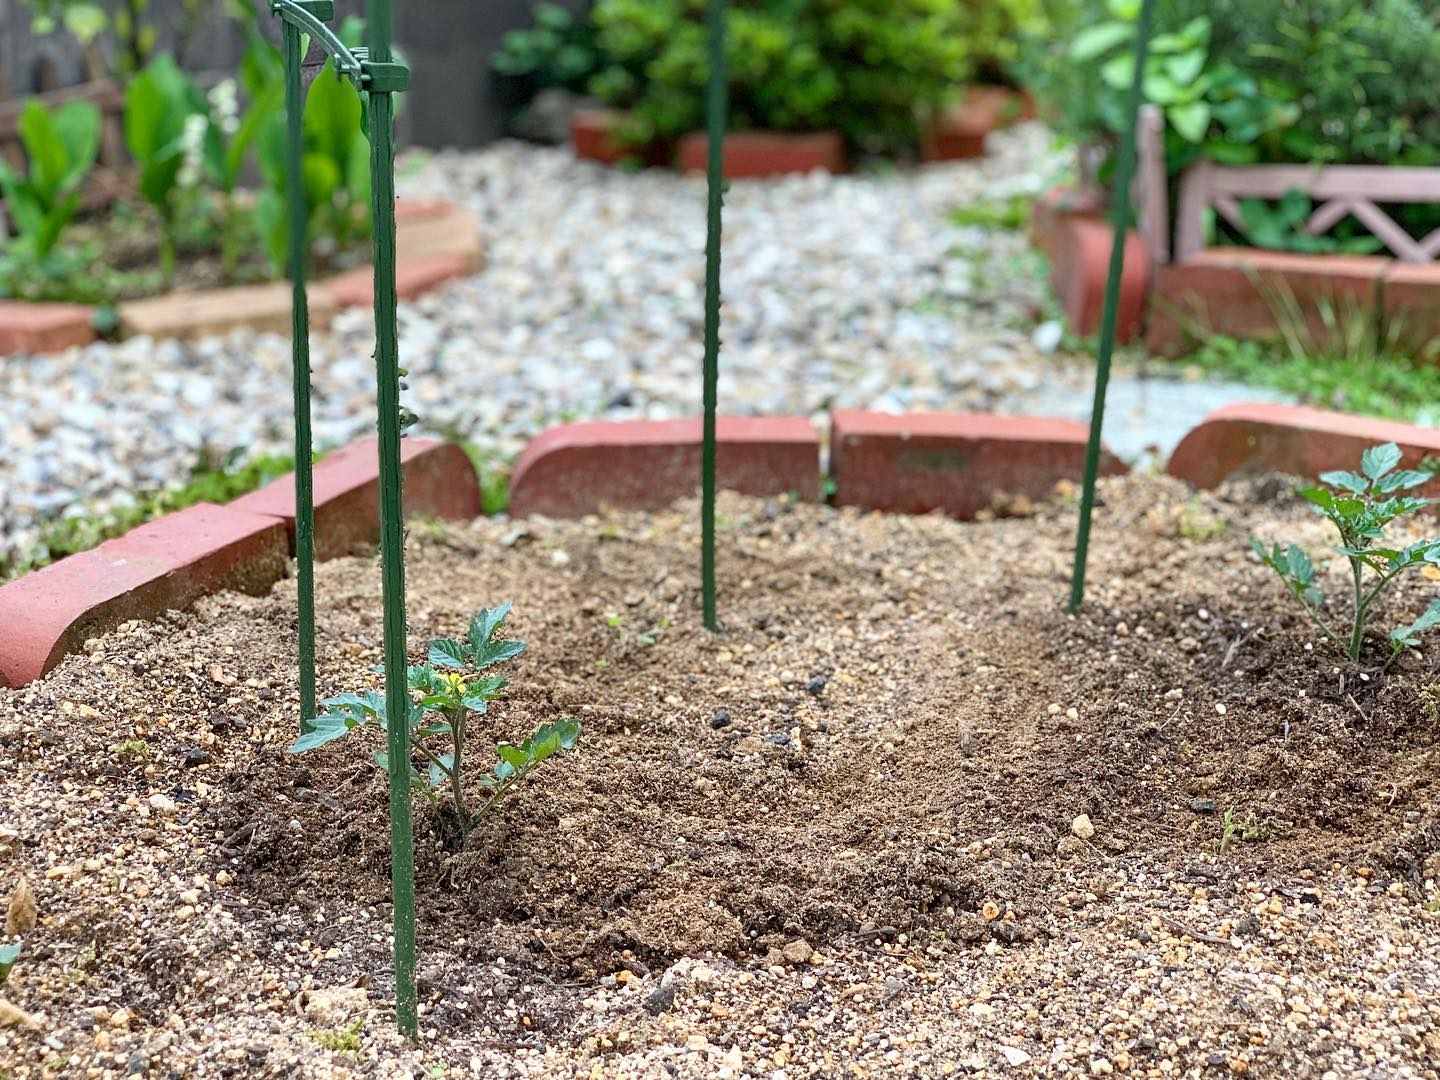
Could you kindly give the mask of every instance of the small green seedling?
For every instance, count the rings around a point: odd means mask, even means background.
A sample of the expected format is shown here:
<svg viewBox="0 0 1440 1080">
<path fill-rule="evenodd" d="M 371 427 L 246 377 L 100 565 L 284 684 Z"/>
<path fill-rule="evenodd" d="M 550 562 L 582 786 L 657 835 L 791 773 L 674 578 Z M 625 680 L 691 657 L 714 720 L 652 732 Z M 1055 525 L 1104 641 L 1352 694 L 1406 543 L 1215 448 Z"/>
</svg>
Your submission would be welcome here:
<svg viewBox="0 0 1440 1080">
<path fill-rule="evenodd" d="M 1398 550 L 1384 545 L 1384 529 L 1390 522 L 1428 507 L 1438 500 L 1402 494 L 1433 479 L 1435 468 L 1398 469 L 1402 454 L 1397 445 L 1391 442 L 1363 452 L 1360 472 L 1332 471 L 1319 476 L 1321 486 L 1302 488 L 1297 492 L 1336 527 L 1342 541 L 1337 550 L 1350 564 L 1353 587 L 1352 618 L 1348 636 L 1335 631 L 1321 616 L 1326 597 L 1315 582 L 1316 570 L 1308 555 L 1297 545 L 1267 547 L 1255 538 L 1250 543 L 1262 561 L 1280 576 L 1290 591 L 1320 631 L 1355 662 L 1360 660 L 1367 623 L 1377 598 L 1403 571 L 1428 565 L 1440 566 L 1440 540 L 1427 539 Z M 1436 599 L 1414 622 L 1394 629 L 1389 636 L 1391 652 L 1383 668 L 1389 669 L 1405 647 L 1419 645 L 1419 635 L 1440 625 L 1440 599 Z"/>
<path fill-rule="evenodd" d="M 361 1032 L 364 1023 L 363 1019 L 356 1019 L 353 1023 L 343 1028 L 309 1031 L 305 1032 L 304 1035 L 325 1049 L 338 1053 L 345 1052 L 357 1053 L 362 1049 L 363 1043 Z"/>
<path fill-rule="evenodd" d="M 407 668 L 407 681 L 411 694 L 407 719 L 412 757 L 425 761 L 424 771 L 412 765 L 412 785 L 438 805 L 440 792 L 448 787 L 451 802 L 464 832 L 468 834 L 502 797 L 510 793 L 537 766 L 557 753 L 574 748 L 579 735 L 579 723 L 567 717 L 544 725 L 518 746 L 502 743 L 494 748 L 500 759 L 477 783 L 486 795 L 478 810 L 471 811 L 465 792 L 462 767 L 467 747 L 469 717 L 486 712 L 489 703 L 502 695 L 507 679 L 481 673 L 520 654 L 526 643 L 496 637 L 512 606 L 508 601 L 495 609 L 483 609 L 472 618 L 466 639 L 437 639 L 429 642 L 428 662 Z M 359 694 L 343 694 L 323 702 L 326 711 L 315 718 L 312 728 L 290 746 L 290 753 L 301 753 L 324 745 L 371 723 L 387 730 L 387 709 L 384 694 L 367 690 Z M 450 752 L 442 754 L 431 748 L 433 739 L 449 736 Z M 388 772 L 388 755 L 378 750 L 373 761 Z"/>
</svg>

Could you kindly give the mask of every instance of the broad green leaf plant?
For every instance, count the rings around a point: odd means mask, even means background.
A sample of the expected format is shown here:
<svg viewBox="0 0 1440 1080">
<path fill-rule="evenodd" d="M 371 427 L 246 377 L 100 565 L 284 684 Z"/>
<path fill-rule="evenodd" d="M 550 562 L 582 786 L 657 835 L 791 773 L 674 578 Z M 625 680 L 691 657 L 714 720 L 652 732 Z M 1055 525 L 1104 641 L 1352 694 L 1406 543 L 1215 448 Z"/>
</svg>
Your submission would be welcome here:
<svg viewBox="0 0 1440 1080">
<path fill-rule="evenodd" d="M 1364 451 L 1359 472 L 1335 471 L 1320 474 L 1320 486 L 1299 489 L 1298 493 L 1335 526 L 1341 540 L 1337 550 L 1350 564 L 1353 593 L 1351 625 L 1347 634 L 1331 627 L 1322 614 L 1327 601 L 1316 581 L 1316 568 L 1307 553 L 1297 545 L 1267 547 L 1255 538 L 1250 542 L 1262 562 L 1276 572 L 1319 630 L 1354 662 L 1360 662 L 1367 625 L 1379 596 L 1405 571 L 1426 566 L 1440 566 L 1440 539 L 1421 540 L 1399 549 L 1385 545 L 1384 530 L 1391 522 L 1435 504 L 1439 500 L 1404 494 L 1434 479 L 1435 468 L 1399 469 L 1402 453 L 1396 444 L 1388 443 Z M 1415 621 L 1390 631 L 1390 653 L 1383 669 L 1388 669 L 1406 647 L 1418 646 L 1420 635 L 1440 625 L 1440 599 L 1435 599 Z"/>
<path fill-rule="evenodd" d="M 161 221 L 161 270 L 167 283 L 174 278 L 177 254 L 177 230 L 180 214 L 179 193 L 187 159 L 193 162 L 202 159 L 206 125 L 206 103 L 196 83 L 180 69 L 171 56 L 162 54 L 150 63 L 127 87 L 124 118 L 126 143 L 139 168 L 138 189 L 142 197 L 158 211 Z"/>
<path fill-rule="evenodd" d="M 519 746 L 501 742 L 494 748 L 499 760 L 477 782 L 484 796 L 477 808 L 472 809 L 465 790 L 464 769 L 470 717 L 485 713 L 490 702 L 502 696 L 508 680 L 485 672 L 523 652 L 526 643 L 497 637 L 512 606 L 508 601 L 494 609 L 483 609 L 473 617 L 465 639 L 436 639 L 429 642 L 427 662 L 409 667 L 406 674 L 411 696 L 406 719 L 412 753 L 412 785 L 437 804 L 446 790 L 464 833 L 472 831 L 497 803 L 544 761 L 575 746 L 581 729 L 576 721 L 566 717 L 542 726 Z M 323 702 L 326 711 L 315 718 L 312 729 L 291 744 L 290 752 L 298 754 L 321 747 L 370 724 L 387 731 L 389 721 L 384 694 L 374 691 L 338 695 Z M 381 770 L 388 770 L 388 755 L 378 750 L 372 757 Z M 448 753 L 435 748 L 435 740 L 449 737 Z M 415 758 L 424 762 L 423 769 L 414 766 Z"/>
<path fill-rule="evenodd" d="M 94 165 L 99 145 L 101 122 L 100 111 L 93 103 L 76 101 L 52 111 L 36 99 L 29 100 L 17 124 L 29 168 L 22 174 L 0 158 L 0 186 L 26 256 L 41 261 L 53 250 L 79 207 L 81 187 Z"/>
</svg>

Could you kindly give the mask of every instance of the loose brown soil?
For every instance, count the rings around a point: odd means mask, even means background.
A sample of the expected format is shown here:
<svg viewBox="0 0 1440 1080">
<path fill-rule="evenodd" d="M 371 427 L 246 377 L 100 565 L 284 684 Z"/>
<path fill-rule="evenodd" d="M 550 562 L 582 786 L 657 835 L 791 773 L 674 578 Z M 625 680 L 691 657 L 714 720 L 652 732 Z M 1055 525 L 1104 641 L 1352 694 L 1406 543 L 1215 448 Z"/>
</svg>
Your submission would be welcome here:
<svg viewBox="0 0 1440 1080">
<path fill-rule="evenodd" d="M 35 687 L 0 694 L 0 745 L 13 766 L 1 780 L 0 887 L 24 874 L 38 894 L 42 919 L 5 991 L 42 1029 L 0 1028 L 0 1076 L 54 1069 L 232 1075 L 401 1074 L 445 1064 L 452 1075 L 789 1076 L 1103 1073 L 1434 1076 L 1438 1052 L 1435 876 L 1440 867 L 1434 760 L 1440 694 L 1433 656 L 1412 651 L 1387 675 L 1339 661 L 1246 551 L 1248 533 L 1325 545 L 1324 524 L 1262 484 L 1210 499 L 1164 480 L 1138 477 L 1105 486 L 1084 614 L 1064 616 L 1074 512 L 1063 498 L 1028 517 L 971 525 L 731 499 L 722 502 L 721 636 L 697 625 L 695 513 L 412 530 L 409 561 L 411 648 L 460 629 L 475 608 L 514 598 L 513 632 L 531 643 L 513 669 L 513 693 L 484 720 L 487 739 L 518 738 L 563 712 L 582 721 L 581 750 L 545 768 L 456 853 L 423 803 L 416 812 L 424 1048 L 409 1051 L 391 1035 L 385 780 L 357 745 L 292 757 L 294 586 L 262 598 L 228 596 L 100 640 Z M 376 561 L 358 557 L 318 568 L 323 691 L 375 686 L 381 639 Z M 1436 586 L 1420 577 L 1392 596 L 1384 627 L 1417 614 Z"/>
</svg>

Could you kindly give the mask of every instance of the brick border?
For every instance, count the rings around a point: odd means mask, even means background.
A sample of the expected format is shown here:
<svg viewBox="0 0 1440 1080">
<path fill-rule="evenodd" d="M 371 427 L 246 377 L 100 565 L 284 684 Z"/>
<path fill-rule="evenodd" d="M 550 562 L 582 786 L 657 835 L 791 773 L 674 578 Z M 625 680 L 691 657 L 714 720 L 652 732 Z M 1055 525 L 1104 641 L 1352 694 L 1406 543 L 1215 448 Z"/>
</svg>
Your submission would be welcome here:
<svg viewBox="0 0 1440 1080">
<path fill-rule="evenodd" d="M 832 412 L 831 461 L 835 505 L 920 514 L 938 510 L 962 520 L 972 519 L 985 510 L 1012 508 L 1017 496 L 1035 502 L 1049 497 L 1060 480 L 1082 480 L 1089 425 L 1076 421 L 1026 416 L 953 413 L 890 414 L 860 411 Z M 1102 474 L 1115 475 L 1129 471 L 1108 449 L 1102 460 Z"/>
<path fill-rule="evenodd" d="M 1274 471 L 1309 478 L 1327 470 L 1356 469 L 1362 451 L 1374 445 L 1395 441 L 1405 453 L 1405 464 L 1417 464 L 1423 457 L 1440 455 L 1440 430 L 1301 406 L 1237 402 L 1214 411 L 1183 438 L 1169 458 L 1166 473 L 1202 489 L 1214 488 L 1232 476 Z M 1440 495 L 1440 479 L 1423 489 L 1426 495 Z"/>
<path fill-rule="evenodd" d="M 289 335 L 291 323 L 291 285 L 285 280 L 258 285 L 175 292 L 117 305 L 121 335 L 187 340 L 244 327 Z M 441 285 L 479 270 L 484 262 L 477 218 L 465 209 L 441 200 L 402 200 L 397 202 L 397 292 L 401 299 L 410 300 Z M 98 340 L 94 324 L 97 308 L 85 305 L 0 301 L 0 357 L 58 351 Z M 311 325 L 318 328 L 327 325 L 339 308 L 369 306 L 374 302 L 371 268 L 367 265 L 313 283 L 309 290 Z"/>
<path fill-rule="evenodd" d="M 313 469 L 313 501 L 315 509 L 315 551 L 318 560 L 342 557 L 379 543 L 379 497 L 378 440 L 372 437 L 360 440 L 324 457 Z M 400 443 L 406 515 L 464 521 L 478 517 L 483 511 L 479 478 L 473 465 L 460 446 L 442 441 L 406 438 Z M 291 472 L 228 504 L 231 508 L 283 521 L 289 538 L 289 553 L 294 554 L 295 513 L 294 476 Z"/>
<path fill-rule="evenodd" d="M 293 553 L 294 503 L 293 473 L 225 506 L 203 503 L 147 522 L 116 538 L 0 586 L 0 686 L 20 687 L 46 674 L 88 639 L 127 620 L 154 618 L 167 610 L 186 607 L 202 596 L 227 589 L 262 594 L 285 574 L 287 560 Z M 324 459 L 315 469 L 317 558 L 338 557 L 378 538 L 379 465 L 375 438 L 355 442 Z M 481 512 L 480 488 L 474 468 L 459 446 L 434 440 L 404 440 L 402 450 L 407 514 L 468 521 Z"/>
<path fill-rule="evenodd" d="M 127 534 L 0 587 L 0 685 L 18 687 L 39 678 L 91 637 L 129 619 L 150 618 L 223 588 L 262 593 L 282 576 L 294 542 L 293 479 L 287 476 L 226 506 L 201 504 L 145 524 Z M 1084 423 L 1035 417 L 976 414 L 890 414 L 841 410 L 832 414 L 831 467 L 836 505 L 921 514 L 938 510 L 965 520 L 988 510 L 1013 511 L 1017 499 L 1046 499 L 1059 481 L 1080 479 L 1088 430 Z M 699 469 L 700 420 L 604 421 L 563 425 L 543 433 L 528 445 L 513 473 L 512 514 L 579 517 L 606 508 L 649 510 L 694 493 Z M 1409 464 L 1440 453 L 1440 431 L 1300 406 L 1237 402 L 1211 414 L 1183 438 L 1167 465 L 1167 473 L 1204 489 L 1244 472 L 1274 471 L 1309 476 L 1328 469 L 1353 467 L 1363 449 L 1391 440 L 1400 445 Z M 820 497 L 820 437 L 808 420 L 796 416 L 720 419 L 720 486 L 759 496 L 795 492 L 810 500 Z M 373 438 L 339 450 L 316 467 L 317 553 L 324 559 L 373 544 L 377 529 L 378 463 Z M 433 440 L 406 440 L 402 447 L 409 512 L 466 520 L 482 511 L 476 472 L 458 446 Z M 1107 451 L 1102 470 L 1108 475 L 1124 473 L 1126 466 Z M 1440 495 L 1439 479 L 1426 492 Z"/>
<path fill-rule="evenodd" d="M 660 421 L 604 421 L 571 423 L 547 430 L 529 443 L 517 462 L 511 478 L 509 512 L 514 516 L 580 517 L 607 508 L 632 510 L 659 509 L 696 492 L 701 464 L 701 421 L 697 418 Z M 717 474 L 720 487 L 760 496 L 796 493 L 813 502 L 820 494 L 820 437 L 808 420 L 799 417 L 721 418 L 717 420 Z"/>
</svg>

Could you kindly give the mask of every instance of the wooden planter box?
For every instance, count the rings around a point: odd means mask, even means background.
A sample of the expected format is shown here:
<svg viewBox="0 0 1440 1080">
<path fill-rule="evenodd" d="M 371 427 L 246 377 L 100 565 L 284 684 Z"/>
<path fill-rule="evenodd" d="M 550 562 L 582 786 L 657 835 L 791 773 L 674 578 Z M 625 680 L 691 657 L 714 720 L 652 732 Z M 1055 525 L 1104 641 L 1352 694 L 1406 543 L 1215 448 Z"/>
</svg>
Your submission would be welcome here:
<svg viewBox="0 0 1440 1080">
<path fill-rule="evenodd" d="M 814 133 L 789 133 L 766 131 L 732 132 L 726 135 L 723 152 L 723 173 L 727 179 L 759 178 L 808 173 L 818 170 L 834 174 L 845 172 L 846 156 L 843 136 L 837 131 L 830 130 Z M 677 165 L 683 172 L 704 172 L 707 166 L 708 142 L 705 132 L 693 132 L 683 138 L 679 146 Z"/>
</svg>

